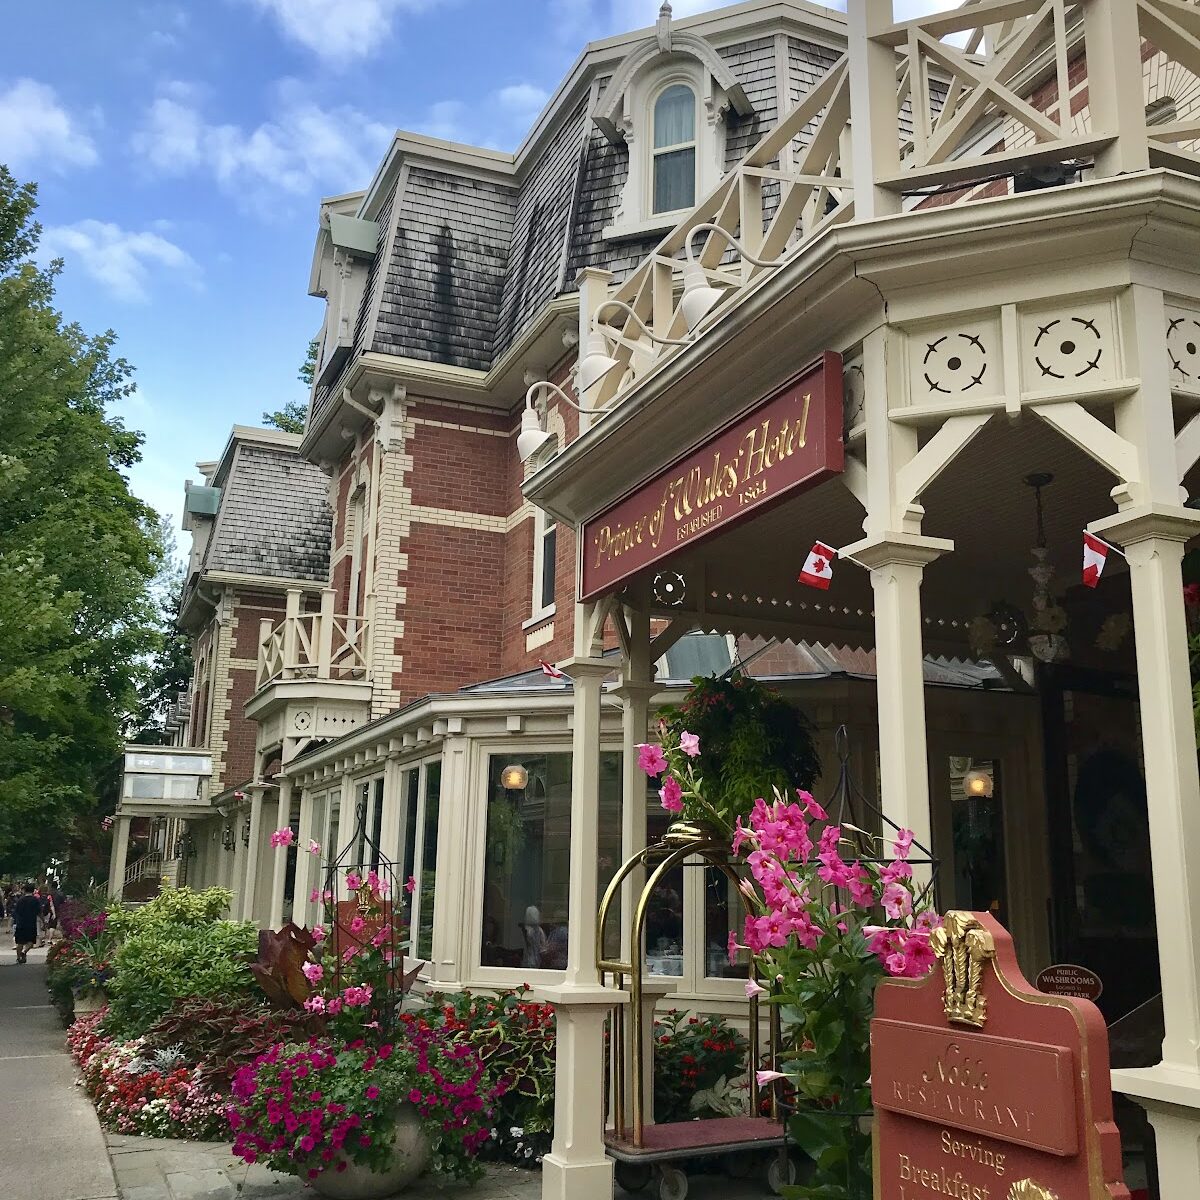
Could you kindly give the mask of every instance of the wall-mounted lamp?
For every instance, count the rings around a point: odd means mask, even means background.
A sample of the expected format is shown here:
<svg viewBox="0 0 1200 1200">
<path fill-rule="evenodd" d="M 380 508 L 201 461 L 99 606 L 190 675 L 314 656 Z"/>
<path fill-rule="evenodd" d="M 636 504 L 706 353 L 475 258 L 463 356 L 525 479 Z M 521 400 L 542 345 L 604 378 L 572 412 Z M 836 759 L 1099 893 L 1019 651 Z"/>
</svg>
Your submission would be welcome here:
<svg viewBox="0 0 1200 1200">
<path fill-rule="evenodd" d="M 241 833 L 243 845 L 248 846 L 250 841 L 251 825 L 251 820 L 248 816 L 243 823 L 242 834 Z"/>
<path fill-rule="evenodd" d="M 536 410 L 533 405 L 533 397 L 540 390 L 545 390 L 553 393 L 561 400 L 579 412 L 592 413 L 599 411 L 579 405 L 567 395 L 563 389 L 548 381 L 540 381 L 531 385 L 526 394 L 526 406 L 522 416 L 521 431 L 517 439 L 517 449 L 520 460 L 525 463 L 553 436 L 543 429 Z"/>
<path fill-rule="evenodd" d="M 705 317 L 725 297 L 726 292 L 711 285 L 701 264 L 696 260 L 693 242 L 698 233 L 717 233 L 736 249 L 743 259 L 758 267 L 777 267 L 781 260 L 762 260 L 750 253 L 738 239 L 716 224 L 704 223 L 696 226 L 688 234 L 685 243 L 686 259 L 683 272 L 684 289 L 680 304 L 680 309 L 690 332 L 694 333 Z"/>
<path fill-rule="evenodd" d="M 528 782 L 528 771 L 526 767 L 520 764 L 512 764 L 505 767 L 501 773 L 501 783 L 504 789 L 510 791 L 524 790 Z"/>
<path fill-rule="evenodd" d="M 962 785 L 964 796 L 969 799 L 991 799 L 994 793 L 994 778 L 989 771 L 979 768 L 973 768 L 964 775 Z"/>
<path fill-rule="evenodd" d="M 235 846 L 235 839 L 233 829 L 231 825 L 225 825 L 222 832 L 222 844 L 225 850 L 233 850 Z"/>
</svg>

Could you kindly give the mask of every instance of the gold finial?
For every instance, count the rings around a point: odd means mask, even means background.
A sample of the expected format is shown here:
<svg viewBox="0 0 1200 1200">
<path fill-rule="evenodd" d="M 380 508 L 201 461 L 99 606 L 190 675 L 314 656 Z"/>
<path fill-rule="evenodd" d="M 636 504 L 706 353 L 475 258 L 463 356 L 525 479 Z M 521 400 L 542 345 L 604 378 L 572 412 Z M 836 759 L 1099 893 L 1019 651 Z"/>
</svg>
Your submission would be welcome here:
<svg viewBox="0 0 1200 1200">
<path fill-rule="evenodd" d="M 986 1020 L 986 1000 L 982 993 L 983 967 L 985 961 L 996 956 L 993 937 L 969 912 L 953 911 L 946 915 L 944 924 L 931 934 L 931 947 L 942 964 L 945 983 L 944 1004 L 945 1015 L 950 1021 L 982 1028 Z"/>
<path fill-rule="evenodd" d="M 1007 1200 L 1059 1200 L 1057 1194 L 1027 1178 L 1013 1183 L 1008 1193 Z"/>
</svg>

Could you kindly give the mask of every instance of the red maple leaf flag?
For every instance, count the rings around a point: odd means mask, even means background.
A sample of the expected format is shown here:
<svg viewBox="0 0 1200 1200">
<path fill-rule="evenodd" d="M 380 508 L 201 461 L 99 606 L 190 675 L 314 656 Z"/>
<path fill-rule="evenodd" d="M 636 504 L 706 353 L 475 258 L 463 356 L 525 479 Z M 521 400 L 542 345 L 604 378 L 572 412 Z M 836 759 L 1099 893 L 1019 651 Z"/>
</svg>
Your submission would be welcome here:
<svg viewBox="0 0 1200 1200">
<path fill-rule="evenodd" d="M 798 581 L 821 590 L 828 590 L 832 577 L 832 562 L 837 556 L 837 550 L 817 540 L 805 561 L 804 566 L 798 577 Z"/>
<path fill-rule="evenodd" d="M 571 681 L 571 677 L 559 670 L 556 666 L 544 660 L 539 660 L 539 665 L 543 674 L 549 678 L 569 682 Z"/>
<path fill-rule="evenodd" d="M 1090 588 L 1096 588 L 1106 563 L 1110 547 L 1104 541 L 1084 531 L 1083 536 L 1084 541 L 1083 554 L 1082 581 L 1084 585 Z"/>
</svg>

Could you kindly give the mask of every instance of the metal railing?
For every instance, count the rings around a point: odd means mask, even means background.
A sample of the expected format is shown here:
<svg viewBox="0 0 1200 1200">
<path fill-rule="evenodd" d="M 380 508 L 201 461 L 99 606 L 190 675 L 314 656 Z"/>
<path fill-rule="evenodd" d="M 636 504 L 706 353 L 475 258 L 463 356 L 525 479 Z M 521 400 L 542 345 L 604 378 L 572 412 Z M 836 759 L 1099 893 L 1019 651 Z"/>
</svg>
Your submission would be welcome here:
<svg viewBox="0 0 1200 1200">
<path fill-rule="evenodd" d="M 315 612 L 301 612 L 303 594 L 298 590 L 288 591 L 284 620 L 274 625 L 269 618 L 261 621 L 257 676 L 257 687 L 261 689 L 273 680 L 305 678 L 343 680 L 369 678 L 374 595 L 367 596 L 362 615 L 339 615 L 334 612 L 336 594 L 332 588 L 322 589 L 320 609 Z"/>
</svg>

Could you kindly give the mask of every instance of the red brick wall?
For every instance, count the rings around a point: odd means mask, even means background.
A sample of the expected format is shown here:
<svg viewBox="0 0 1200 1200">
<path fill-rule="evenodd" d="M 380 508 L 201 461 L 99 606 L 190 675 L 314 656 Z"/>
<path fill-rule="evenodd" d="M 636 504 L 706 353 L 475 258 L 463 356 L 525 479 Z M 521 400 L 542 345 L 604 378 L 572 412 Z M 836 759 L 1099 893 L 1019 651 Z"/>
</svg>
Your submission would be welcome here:
<svg viewBox="0 0 1200 1200">
<path fill-rule="evenodd" d="M 224 779 L 214 782 L 221 790 L 251 780 L 254 774 L 257 725 L 245 716 L 245 705 L 256 690 L 256 671 L 248 668 L 231 668 L 225 693 L 229 706 Z"/>
<path fill-rule="evenodd" d="M 233 657 L 257 661 L 260 643 L 259 632 L 259 622 L 263 619 L 270 619 L 273 625 L 278 624 L 285 612 L 286 600 L 283 594 L 271 595 L 260 593 L 236 595 L 235 620 L 233 634 Z"/>
</svg>

